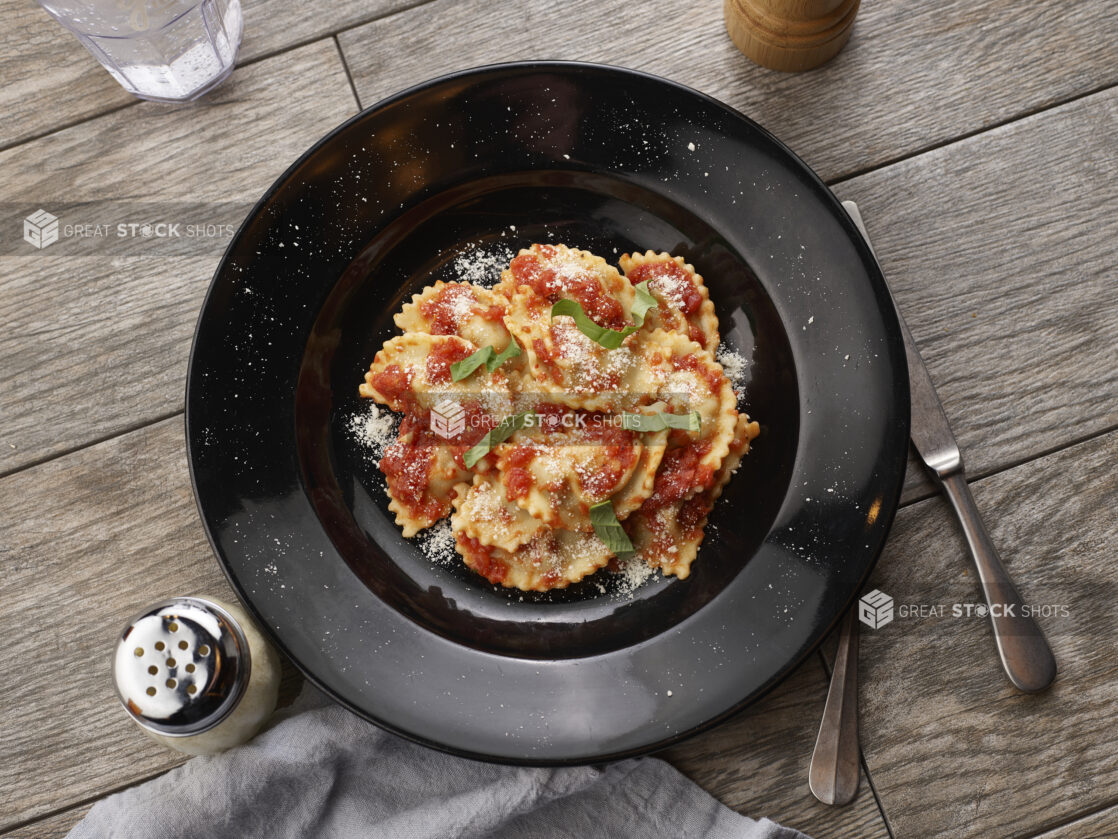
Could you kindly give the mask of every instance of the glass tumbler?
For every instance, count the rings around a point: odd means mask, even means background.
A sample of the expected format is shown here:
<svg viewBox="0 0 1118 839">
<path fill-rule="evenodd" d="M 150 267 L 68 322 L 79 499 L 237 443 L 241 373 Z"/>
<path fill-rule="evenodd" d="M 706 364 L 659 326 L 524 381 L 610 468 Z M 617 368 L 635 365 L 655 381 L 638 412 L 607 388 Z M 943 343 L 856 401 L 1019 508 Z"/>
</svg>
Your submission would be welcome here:
<svg viewBox="0 0 1118 839">
<path fill-rule="evenodd" d="M 142 99 L 173 103 L 195 99 L 220 84 L 232 71 L 242 35 L 243 24 L 240 0 L 39 0 L 40 5 L 73 34 L 126 90 Z"/>
</svg>

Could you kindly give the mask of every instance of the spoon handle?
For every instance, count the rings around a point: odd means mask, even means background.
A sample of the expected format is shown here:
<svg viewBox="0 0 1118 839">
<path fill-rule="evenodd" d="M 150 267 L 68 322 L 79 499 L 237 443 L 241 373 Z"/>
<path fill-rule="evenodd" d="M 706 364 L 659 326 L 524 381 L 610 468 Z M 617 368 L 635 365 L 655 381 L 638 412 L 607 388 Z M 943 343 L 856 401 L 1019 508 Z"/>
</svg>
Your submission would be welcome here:
<svg viewBox="0 0 1118 839">
<path fill-rule="evenodd" d="M 825 804 L 842 805 L 850 803 L 856 795 L 860 779 L 860 766 L 858 736 L 857 685 L 858 625 L 855 608 L 851 608 L 842 621 L 839 641 L 825 707 L 809 771 L 809 786 L 814 796 Z"/>
</svg>

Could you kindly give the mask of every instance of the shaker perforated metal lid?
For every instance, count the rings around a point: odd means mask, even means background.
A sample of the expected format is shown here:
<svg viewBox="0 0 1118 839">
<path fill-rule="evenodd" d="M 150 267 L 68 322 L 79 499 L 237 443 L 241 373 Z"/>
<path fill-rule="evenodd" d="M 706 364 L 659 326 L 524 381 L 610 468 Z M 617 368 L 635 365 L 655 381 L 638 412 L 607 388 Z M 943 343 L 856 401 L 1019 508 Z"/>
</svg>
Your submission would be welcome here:
<svg viewBox="0 0 1118 839">
<path fill-rule="evenodd" d="M 197 597 L 177 597 L 156 604 L 129 620 L 118 641 L 113 662 L 113 673 L 116 689 L 127 711 L 139 724 L 152 731 L 169 736 L 187 736 L 201 733 L 215 726 L 233 710 L 244 693 L 250 674 L 251 660 L 248 642 L 235 618 L 215 603 Z"/>
</svg>

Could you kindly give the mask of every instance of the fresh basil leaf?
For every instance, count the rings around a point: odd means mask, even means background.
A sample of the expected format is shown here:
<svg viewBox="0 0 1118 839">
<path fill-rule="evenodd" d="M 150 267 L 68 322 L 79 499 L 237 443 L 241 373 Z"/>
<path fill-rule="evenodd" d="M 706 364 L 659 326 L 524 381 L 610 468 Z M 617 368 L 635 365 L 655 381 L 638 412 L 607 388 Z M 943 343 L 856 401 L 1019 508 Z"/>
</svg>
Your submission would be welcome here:
<svg viewBox="0 0 1118 839">
<path fill-rule="evenodd" d="M 471 468 L 491 451 L 494 446 L 506 440 L 517 430 L 524 427 L 528 416 L 533 415 L 532 411 L 525 411 L 504 419 L 495 427 L 486 433 L 483 438 L 463 454 L 463 460 L 467 468 Z"/>
<path fill-rule="evenodd" d="M 480 367 L 484 364 L 488 372 L 492 373 L 504 362 L 521 354 L 521 349 L 516 340 L 512 339 L 504 351 L 498 354 L 491 344 L 477 351 L 464 359 L 452 363 L 450 367 L 452 380 L 457 382 L 467 378 Z"/>
<path fill-rule="evenodd" d="M 455 383 L 468 377 L 483 364 L 488 365 L 494 354 L 494 348 L 489 345 L 458 361 L 454 362 L 450 365 L 451 377 Z"/>
<path fill-rule="evenodd" d="M 633 324 L 619 331 L 609 329 L 601 326 L 592 320 L 577 301 L 566 299 L 559 300 L 552 306 L 551 317 L 565 315 L 573 318 L 578 329 L 585 335 L 606 349 L 618 349 L 625 339 L 642 326 L 648 310 L 658 304 L 648 290 L 647 280 L 635 286 L 636 300 L 632 309 Z"/>
<path fill-rule="evenodd" d="M 692 411 L 685 415 L 662 412 L 649 415 L 622 413 L 622 427 L 627 430 L 642 432 L 656 432 L 668 429 L 678 429 L 698 433 L 701 429 L 701 414 L 697 411 Z"/>
<path fill-rule="evenodd" d="M 587 315 L 580 304 L 576 301 L 568 299 L 561 299 L 552 305 L 551 314 L 552 319 L 558 316 L 565 315 L 573 318 L 579 331 L 606 349 L 618 349 L 626 338 L 640 327 L 635 325 L 627 327 L 620 331 L 611 330 L 596 323 Z"/>
<path fill-rule="evenodd" d="M 591 506 L 589 513 L 590 519 L 595 533 L 611 552 L 618 556 L 634 552 L 634 547 L 617 518 L 611 501 L 607 500 Z"/>
<path fill-rule="evenodd" d="M 518 343 L 515 338 L 511 338 L 508 346 L 501 353 L 497 354 L 485 362 L 488 373 L 492 373 L 506 361 L 521 355 L 522 351 Z M 490 345 L 489 349 L 493 349 Z"/>
<path fill-rule="evenodd" d="M 656 307 L 658 303 L 656 299 L 650 292 L 647 279 L 634 286 L 636 293 L 636 300 L 632 309 L 632 316 L 634 321 L 638 327 L 643 326 L 645 317 L 649 309 Z"/>
</svg>

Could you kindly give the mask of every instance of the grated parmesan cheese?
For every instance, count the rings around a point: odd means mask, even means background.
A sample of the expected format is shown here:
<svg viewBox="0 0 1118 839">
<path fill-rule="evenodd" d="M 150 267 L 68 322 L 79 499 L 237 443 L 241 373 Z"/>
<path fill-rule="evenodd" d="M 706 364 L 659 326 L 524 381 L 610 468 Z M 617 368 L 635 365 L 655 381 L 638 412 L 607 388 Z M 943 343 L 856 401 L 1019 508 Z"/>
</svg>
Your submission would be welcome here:
<svg viewBox="0 0 1118 839">
<path fill-rule="evenodd" d="M 458 556 L 455 546 L 455 539 L 449 518 L 444 518 L 422 532 L 417 541 L 420 549 L 428 559 L 442 565 L 452 565 L 458 563 Z"/>
<path fill-rule="evenodd" d="M 397 437 L 398 417 L 389 411 L 381 408 L 375 403 L 368 401 L 365 410 L 360 410 L 348 420 L 347 429 L 355 440 L 366 449 L 368 459 L 379 462 L 385 450 Z"/>
<path fill-rule="evenodd" d="M 485 288 L 491 288 L 499 281 L 501 272 L 515 255 L 514 251 L 504 245 L 497 245 L 490 248 L 478 245 L 454 258 L 452 267 L 458 281 L 475 284 Z"/>
<path fill-rule="evenodd" d="M 474 315 L 474 310 L 477 303 L 477 296 L 469 287 L 452 286 L 449 288 L 462 289 L 457 293 L 449 295 L 448 303 L 449 303 L 448 311 L 459 324 Z"/>
<path fill-rule="evenodd" d="M 621 596 L 629 596 L 653 575 L 653 568 L 638 554 L 633 554 L 618 560 L 615 574 L 618 580 L 617 593 Z"/>
<path fill-rule="evenodd" d="M 735 392 L 740 393 L 741 386 L 744 384 L 746 371 L 748 367 L 748 360 L 738 351 L 732 349 L 725 344 L 720 344 L 716 353 L 716 359 L 723 369 Z"/>
<path fill-rule="evenodd" d="M 656 296 L 668 302 L 674 308 L 683 311 L 688 293 L 694 290 L 694 286 L 690 279 L 684 276 L 657 274 L 650 279 L 649 286 Z"/>
</svg>

